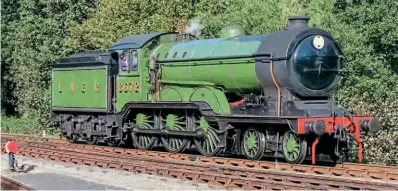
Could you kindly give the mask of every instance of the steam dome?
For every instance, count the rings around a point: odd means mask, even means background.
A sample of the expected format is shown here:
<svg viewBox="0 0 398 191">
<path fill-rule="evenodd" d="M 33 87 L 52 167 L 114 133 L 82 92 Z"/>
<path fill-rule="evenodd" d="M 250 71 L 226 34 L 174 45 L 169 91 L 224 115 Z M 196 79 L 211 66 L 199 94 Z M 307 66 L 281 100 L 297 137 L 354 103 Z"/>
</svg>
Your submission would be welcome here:
<svg viewBox="0 0 398 191">
<path fill-rule="evenodd" d="M 245 36 L 246 35 L 246 31 L 243 27 L 239 26 L 228 26 L 223 29 L 222 28 L 221 34 L 221 38 L 225 39 L 225 40 L 241 36 Z"/>
</svg>

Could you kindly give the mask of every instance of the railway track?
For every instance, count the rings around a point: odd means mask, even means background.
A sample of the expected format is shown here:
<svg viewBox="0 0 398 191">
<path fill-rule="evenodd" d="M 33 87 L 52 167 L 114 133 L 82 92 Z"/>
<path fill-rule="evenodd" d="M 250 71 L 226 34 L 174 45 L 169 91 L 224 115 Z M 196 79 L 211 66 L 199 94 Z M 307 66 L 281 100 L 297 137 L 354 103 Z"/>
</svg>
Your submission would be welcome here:
<svg viewBox="0 0 398 191">
<path fill-rule="evenodd" d="M 144 151 L 136 149 L 130 149 L 110 147 L 85 145 L 74 144 L 70 144 L 64 140 L 39 137 L 24 135 L 12 135 L 4 134 L 2 138 L 16 137 L 21 141 L 29 140 L 50 142 L 50 143 L 63 145 L 67 144 L 69 147 L 73 147 L 77 149 L 85 149 L 94 150 L 98 152 L 121 154 L 143 156 L 143 157 L 147 156 L 151 159 L 156 158 L 164 158 L 176 161 L 193 161 L 200 164 L 215 164 L 256 169 L 263 169 L 285 171 L 303 173 L 308 173 L 320 175 L 355 178 L 363 178 L 373 180 L 378 180 L 398 182 L 398 166 L 386 166 L 351 163 L 338 164 L 334 167 L 326 166 L 302 165 L 277 162 L 263 161 L 253 161 L 241 159 L 218 157 L 208 157 L 199 155 L 179 154 L 174 154 L 166 152 L 148 151 Z"/>
<path fill-rule="evenodd" d="M 4 176 L 1 176 L 1 189 L 4 190 L 34 190 L 28 186 L 25 185 L 21 183 Z"/>
<path fill-rule="evenodd" d="M 271 165 L 269 164 L 273 162 L 255 161 L 251 161 L 239 159 L 232 159 L 216 157 L 209 157 L 197 156 L 196 158 L 191 155 L 181 154 L 172 154 L 163 152 L 143 151 L 132 149 L 115 148 L 98 146 L 68 144 L 62 140 L 42 138 L 34 138 L 27 136 L 21 137 L 17 136 L 17 140 L 21 143 L 21 149 L 19 154 L 23 155 L 43 158 L 47 159 L 86 165 L 113 168 L 141 173 L 154 174 L 189 180 L 222 185 L 228 188 L 259 189 L 371 189 L 398 189 L 398 183 L 396 177 L 397 169 L 381 168 L 372 165 L 369 171 L 362 173 L 367 165 L 362 165 L 356 166 L 351 164 L 338 167 L 322 167 L 306 165 L 293 165 L 283 163 Z M 3 135 L 3 140 L 11 137 L 8 135 Z M 355 171 L 355 167 L 362 167 Z"/>
</svg>

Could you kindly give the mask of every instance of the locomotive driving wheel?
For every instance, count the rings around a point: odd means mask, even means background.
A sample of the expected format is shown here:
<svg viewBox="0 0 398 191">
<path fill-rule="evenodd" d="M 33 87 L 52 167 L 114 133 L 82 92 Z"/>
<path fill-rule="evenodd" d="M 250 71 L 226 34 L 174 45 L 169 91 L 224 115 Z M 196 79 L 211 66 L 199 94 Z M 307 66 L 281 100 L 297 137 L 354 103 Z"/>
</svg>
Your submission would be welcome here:
<svg viewBox="0 0 398 191">
<path fill-rule="evenodd" d="M 194 119 L 195 131 L 201 131 L 205 134 L 203 138 L 195 138 L 195 145 L 200 153 L 203 155 L 208 156 L 214 156 L 218 155 L 221 151 L 222 147 L 219 147 L 220 142 L 219 135 L 218 124 L 216 123 L 211 123 L 207 122 L 203 116 L 197 111 L 194 115 Z"/>
<path fill-rule="evenodd" d="M 306 156 L 307 150 L 307 143 L 305 139 L 296 135 L 295 133 L 289 130 L 287 130 L 284 134 L 282 140 L 282 149 L 284 157 L 288 163 L 297 163 L 299 164 L 303 162 Z"/>
<path fill-rule="evenodd" d="M 242 151 L 243 153 L 248 159 L 253 160 L 257 160 L 261 159 L 264 153 L 265 149 L 265 138 L 264 133 L 260 130 L 254 128 L 250 128 L 245 131 L 243 135 L 242 144 Z"/>
<path fill-rule="evenodd" d="M 134 146 L 139 149 L 144 150 L 149 150 L 153 148 L 156 144 L 159 138 L 155 135 L 134 133 L 136 132 L 132 131 L 131 136 L 132 137 Z M 148 112 L 138 113 L 133 121 L 134 123 L 134 127 L 136 128 L 149 129 L 153 129 L 157 128 L 156 121 L 155 113 L 153 110 L 153 113 Z"/>
<path fill-rule="evenodd" d="M 166 112 L 162 113 L 161 118 L 162 125 L 166 130 L 171 131 L 186 131 L 187 129 L 188 124 L 187 111 L 182 111 L 184 112 L 174 110 L 173 112 Z M 182 136 L 166 135 L 162 135 L 161 140 L 164 146 L 168 151 L 173 153 L 182 152 L 187 148 L 187 144 L 189 143 L 189 139 L 186 137 Z"/>
</svg>

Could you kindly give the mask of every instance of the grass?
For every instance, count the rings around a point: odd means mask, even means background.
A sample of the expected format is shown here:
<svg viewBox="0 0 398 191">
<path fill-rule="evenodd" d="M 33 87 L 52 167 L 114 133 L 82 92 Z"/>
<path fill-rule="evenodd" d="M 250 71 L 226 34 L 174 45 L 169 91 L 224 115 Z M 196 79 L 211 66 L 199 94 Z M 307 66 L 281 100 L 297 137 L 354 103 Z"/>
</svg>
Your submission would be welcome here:
<svg viewBox="0 0 398 191">
<path fill-rule="evenodd" d="M 35 134 L 40 132 L 40 130 L 31 123 L 29 123 L 29 120 L 25 118 L 13 117 L 9 116 L 1 115 L 1 132 L 4 133 L 23 134 Z"/>
</svg>

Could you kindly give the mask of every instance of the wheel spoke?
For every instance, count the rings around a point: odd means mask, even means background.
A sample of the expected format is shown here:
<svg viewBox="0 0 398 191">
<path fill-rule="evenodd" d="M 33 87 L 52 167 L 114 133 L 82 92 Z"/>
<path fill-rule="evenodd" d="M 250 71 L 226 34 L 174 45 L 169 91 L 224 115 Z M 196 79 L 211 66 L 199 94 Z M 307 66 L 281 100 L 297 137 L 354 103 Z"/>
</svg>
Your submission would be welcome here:
<svg viewBox="0 0 398 191">
<path fill-rule="evenodd" d="M 293 132 L 289 130 L 284 133 L 282 142 L 283 144 L 283 153 L 286 160 L 291 163 L 300 163 L 305 159 L 306 155 L 306 142 L 305 140 L 301 138 Z"/>
<path fill-rule="evenodd" d="M 295 160 L 296 158 L 297 160 L 298 154 L 298 153 L 293 151 L 292 153 Z"/>
<path fill-rule="evenodd" d="M 164 113 L 161 118 L 162 118 L 163 127 L 164 127 L 169 130 L 178 131 L 183 131 L 187 130 L 187 119 L 188 121 L 185 111 L 183 115 L 182 113 L 183 112 L 174 110 L 173 113 Z M 162 141 L 165 148 L 170 152 L 176 153 L 177 152 L 182 152 L 186 149 L 189 142 L 189 141 L 186 137 L 182 136 L 172 136 L 168 135 L 164 136 L 162 134 L 161 138 L 161 142 Z"/>
<path fill-rule="evenodd" d="M 218 143 L 220 141 L 219 138 L 216 133 L 214 129 L 213 128 L 209 128 L 211 129 L 207 132 L 209 132 L 209 136 L 214 137 Z"/>
<path fill-rule="evenodd" d="M 171 139 L 171 144 L 170 149 L 172 149 L 172 150 L 176 148 L 175 140 L 173 139 Z"/>
<path fill-rule="evenodd" d="M 217 144 L 217 142 L 215 138 L 212 134 L 209 134 L 207 137 L 207 139 L 210 143 L 215 144 Z"/>
<path fill-rule="evenodd" d="M 211 139 L 210 145 L 211 151 L 215 150 L 215 146 L 217 143 L 213 140 L 215 139 Z"/>
<path fill-rule="evenodd" d="M 292 161 L 293 159 L 294 161 L 293 154 L 289 152 L 289 157 Z"/>
<path fill-rule="evenodd" d="M 144 144 L 143 145 L 144 139 L 144 137 L 143 136 L 139 136 L 138 138 L 140 146 L 142 147 Z"/>
<path fill-rule="evenodd" d="M 210 147 L 210 141 L 206 141 L 205 144 L 206 142 L 206 150 L 207 152 L 211 152 Z"/>
<path fill-rule="evenodd" d="M 136 134 L 132 133 L 133 142 L 135 146 L 139 149 L 148 150 L 152 148 L 157 139 L 156 136 L 149 135 L 145 134 Z M 146 129 L 153 129 L 158 128 L 154 126 L 154 121 L 153 112 L 152 114 L 144 113 L 138 113 L 133 121 L 135 122 L 135 127 Z"/>
<path fill-rule="evenodd" d="M 175 149 L 179 148 L 181 146 L 179 142 L 180 139 L 177 139 L 173 138 L 175 143 Z"/>
<path fill-rule="evenodd" d="M 181 131 L 185 129 L 186 128 L 184 128 L 181 126 L 176 124 L 175 127 L 176 130 L 180 130 Z"/>
<path fill-rule="evenodd" d="M 257 160 L 261 158 L 262 158 L 263 155 L 265 150 L 265 138 L 263 132 L 255 128 L 251 128 L 247 130 L 246 130 L 243 135 L 243 144 L 242 142 L 243 153 L 246 157 L 253 160 Z"/>
<path fill-rule="evenodd" d="M 217 154 L 221 152 L 221 148 L 218 146 L 220 143 L 219 133 L 217 123 L 210 123 L 206 121 L 204 117 L 198 113 L 195 116 L 194 125 L 196 126 L 194 127 L 195 131 L 201 131 L 205 134 L 203 138 L 195 138 L 194 141 L 197 148 L 200 153 L 204 155 L 211 156 L 217 155 Z"/>
<path fill-rule="evenodd" d="M 297 155 L 299 155 L 299 151 L 297 150 L 293 150 L 293 154 L 294 153 Z"/>
<path fill-rule="evenodd" d="M 149 145 L 150 141 L 151 138 L 149 136 L 145 136 L 145 145 Z"/>
</svg>

